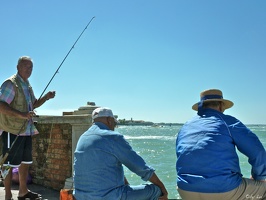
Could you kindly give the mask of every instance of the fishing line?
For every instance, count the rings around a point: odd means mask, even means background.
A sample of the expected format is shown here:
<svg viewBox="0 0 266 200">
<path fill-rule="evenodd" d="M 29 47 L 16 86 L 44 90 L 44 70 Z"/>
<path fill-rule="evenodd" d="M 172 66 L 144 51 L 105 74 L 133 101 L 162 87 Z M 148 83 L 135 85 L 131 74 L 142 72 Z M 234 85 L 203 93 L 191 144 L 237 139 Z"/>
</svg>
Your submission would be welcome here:
<svg viewBox="0 0 266 200">
<path fill-rule="evenodd" d="M 40 100 L 46 90 L 54 78 L 55 76 L 58 72 L 61 67 L 68 56 L 75 46 L 78 41 L 90 24 L 95 17 L 96 16 L 92 17 L 88 24 L 86 26 L 76 40 L 64 58 L 59 66 L 50 80 L 44 89 L 40 96 L 38 100 Z M 25 120 L 25 121 L 22 126 L 13 142 L 12 143 L 10 147 L 7 152 L 6 152 L 4 156 L 2 155 L 1 154 L 0 161 L 0 170 L 8 156 L 11 151 L 12 148 L 20 135 L 22 130 L 24 126 L 28 120 Z"/>
</svg>

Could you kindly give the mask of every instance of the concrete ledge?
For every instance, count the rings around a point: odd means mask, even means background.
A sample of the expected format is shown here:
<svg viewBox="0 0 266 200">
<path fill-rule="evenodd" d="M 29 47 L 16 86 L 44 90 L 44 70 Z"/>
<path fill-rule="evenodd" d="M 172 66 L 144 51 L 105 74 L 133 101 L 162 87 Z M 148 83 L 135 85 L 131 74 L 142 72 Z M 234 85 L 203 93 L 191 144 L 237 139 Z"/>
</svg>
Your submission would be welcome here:
<svg viewBox="0 0 266 200">
<path fill-rule="evenodd" d="M 33 120 L 38 123 L 44 123 L 42 124 L 49 123 L 61 123 L 78 124 L 83 124 L 81 125 L 87 124 L 91 124 L 91 114 L 85 114 L 81 115 L 73 115 L 55 116 L 41 115 L 38 117 L 34 117 Z"/>
</svg>

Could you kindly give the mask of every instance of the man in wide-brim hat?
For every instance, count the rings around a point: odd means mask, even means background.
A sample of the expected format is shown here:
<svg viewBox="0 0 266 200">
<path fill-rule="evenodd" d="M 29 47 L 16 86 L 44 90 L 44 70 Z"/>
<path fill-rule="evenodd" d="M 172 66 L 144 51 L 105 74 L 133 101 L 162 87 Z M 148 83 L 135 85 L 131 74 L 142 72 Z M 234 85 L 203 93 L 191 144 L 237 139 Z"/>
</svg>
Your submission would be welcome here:
<svg viewBox="0 0 266 200">
<path fill-rule="evenodd" d="M 266 199 L 266 151 L 256 135 L 250 130 L 240 121 L 232 116 L 223 114 L 225 110 L 233 106 L 233 102 L 223 98 L 222 90 L 214 89 L 209 89 L 200 93 L 200 101 L 191 106 L 193 110 L 198 111 L 196 116 L 184 124 L 177 136 L 176 145 L 177 162 L 176 163 L 178 191 L 183 200 L 200 199 L 221 199 L 225 200 L 238 199 L 246 199 L 256 197 L 260 199 Z M 252 168 L 251 173 L 251 178 L 243 178 L 241 173 L 238 156 L 236 151 L 236 147 L 241 152 L 249 158 L 249 162 Z"/>
</svg>

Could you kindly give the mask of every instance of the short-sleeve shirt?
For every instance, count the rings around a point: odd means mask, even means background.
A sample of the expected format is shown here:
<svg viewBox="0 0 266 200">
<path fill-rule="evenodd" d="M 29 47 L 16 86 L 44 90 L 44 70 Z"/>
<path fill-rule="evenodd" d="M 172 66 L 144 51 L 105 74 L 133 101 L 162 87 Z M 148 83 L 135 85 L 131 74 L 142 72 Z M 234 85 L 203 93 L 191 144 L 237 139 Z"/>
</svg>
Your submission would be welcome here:
<svg viewBox="0 0 266 200">
<path fill-rule="evenodd" d="M 5 81 L 2 85 L 0 89 L 0 101 L 7 102 L 5 103 L 10 104 L 13 100 L 15 96 L 15 91 L 13 83 L 10 81 Z M 24 95 L 25 95 L 28 106 L 28 111 L 32 111 L 33 109 L 33 105 L 36 100 L 36 98 L 34 94 L 32 94 L 34 96 L 31 96 L 29 89 L 29 82 L 27 81 L 25 81 L 17 74 L 18 79 L 23 89 Z M 34 135 L 39 133 L 35 126 L 34 125 L 33 120 L 29 120 L 28 123 L 26 130 L 24 133 L 20 133 L 19 135 L 21 136 L 25 136 Z M 0 130 L 0 134 L 3 134 L 1 133 L 5 130 Z"/>
</svg>

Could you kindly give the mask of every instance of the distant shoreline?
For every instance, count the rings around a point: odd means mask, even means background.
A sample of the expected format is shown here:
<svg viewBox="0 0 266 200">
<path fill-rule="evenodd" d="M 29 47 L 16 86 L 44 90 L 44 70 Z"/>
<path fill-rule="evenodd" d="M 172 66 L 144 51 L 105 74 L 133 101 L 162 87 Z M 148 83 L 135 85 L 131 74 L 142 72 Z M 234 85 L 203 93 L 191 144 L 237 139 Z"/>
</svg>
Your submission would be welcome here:
<svg viewBox="0 0 266 200">
<path fill-rule="evenodd" d="M 118 124 L 118 125 L 131 126 L 151 126 L 155 127 L 160 126 L 179 126 L 185 124 L 183 123 L 163 123 L 165 122 L 157 123 L 152 122 L 140 121 L 135 121 L 131 120 L 133 121 L 117 120 L 119 121 Z"/>
</svg>

